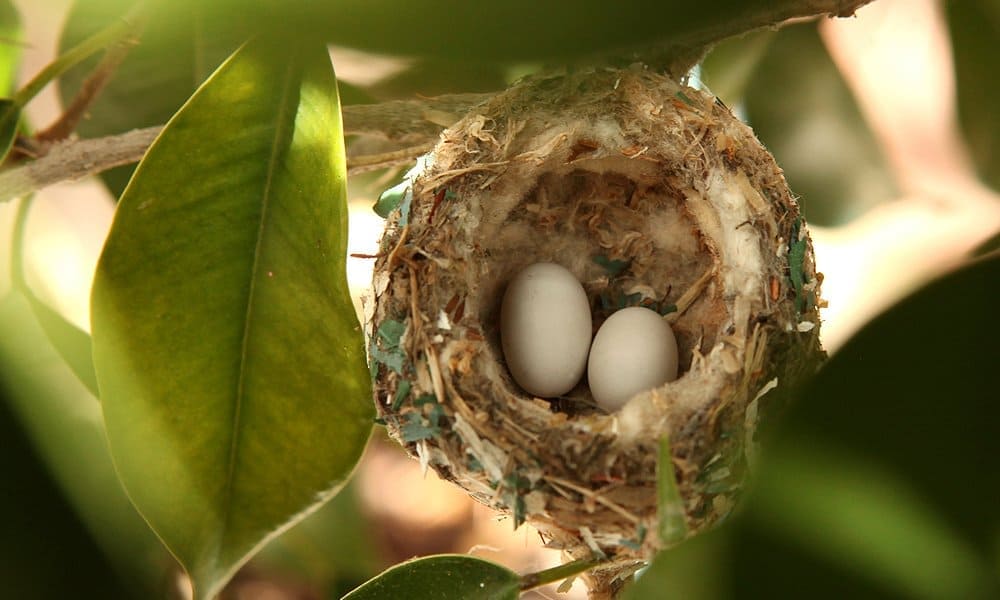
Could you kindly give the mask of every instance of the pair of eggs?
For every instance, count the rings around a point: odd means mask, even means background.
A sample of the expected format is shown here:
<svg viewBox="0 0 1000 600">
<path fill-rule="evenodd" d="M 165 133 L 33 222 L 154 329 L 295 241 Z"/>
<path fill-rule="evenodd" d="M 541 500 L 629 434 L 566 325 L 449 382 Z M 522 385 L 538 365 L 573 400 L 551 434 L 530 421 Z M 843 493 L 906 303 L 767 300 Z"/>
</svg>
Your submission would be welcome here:
<svg viewBox="0 0 1000 600">
<path fill-rule="evenodd" d="M 513 379 L 527 392 L 543 398 L 557 397 L 568 392 L 580 381 L 586 369 L 590 390 L 596 403 L 609 412 L 617 411 L 635 394 L 677 379 L 678 355 L 676 340 L 670 327 L 657 312 L 643 307 L 630 307 L 615 312 L 601 326 L 593 340 L 590 305 L 583 287 L 571 272 L 558 264 L 546 262 L 533 264 L 520 272 L 508 285 L 501 307 L 501 339 L 504 356 Z"/>
</svg>

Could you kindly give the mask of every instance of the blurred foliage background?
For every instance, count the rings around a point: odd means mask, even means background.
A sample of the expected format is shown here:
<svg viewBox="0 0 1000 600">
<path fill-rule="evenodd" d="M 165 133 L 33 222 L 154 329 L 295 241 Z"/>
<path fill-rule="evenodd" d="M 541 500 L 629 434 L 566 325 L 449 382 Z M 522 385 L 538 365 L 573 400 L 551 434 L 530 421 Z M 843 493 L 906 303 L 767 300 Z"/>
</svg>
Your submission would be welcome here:
<svg viewBox="0 0 1000 600">
<path fill-rule="evenodd" d="M 744 512 L 715 532 L 662 555 L 630 592 L 632 598 L 830 597 L 967 598 L 1000 596 L 1000 474 L 991 460 L 1000 454 L 995 306 L 1000 289 L 999 258 L 981 245 L 1000 231 L 1000 119 L 997 115 L 1000 6 L 995 0 L 878 0 L 847 21 L 802 23 L 730 39 L 711 52 L 694 76 L 751 125 L 782 166 L 814 230 L 820 269 L 826 273 L 825 341 L 834 357 L 765 447 L 759 481 Z M 302 0 L 289 3 L 166 3 L 79 129 L 83 138 L 163 123 L 241 40 L 263 21 L 327 34 L 346 104 L 502 88 L 524 73 L 602 60 L 629 61 L 636 48 L 711 18 L 709 8 L 739 15 L 739 2 L 651 3 L 479 3 Z M 27 298 L 11 287 L 11 240 L 17 203 L 0 204 L 0 428 L 5 444 L 0 507 L 7 523 L 0 538 L 0 591 L 10 597 L 182 598 L 185 586 L 177 567 L 127 500 L 116 479 L 104 438 L 99 404 L 67 367 L 44 333 Z M 559 562 L 526 527 L 517 531 L 407 459 L 399 449 L 376 434 L 351 486 L 317 513 L 266 547 L 229 585 L 226 598 L 336 598 L 391 564 L 415 555 L 468 551 L 526 573 Z M 27 224 L 24 267 L 35 296 L 85 331 L 90 280 L 117 196 L 131 172 L 127 166 L 95 180 L 55 186 L 39 193 Z M 0 85 L 9 90 L 29 78 L 57 53 L 122 13 L 132 0 L 0 0 Z M 351 253 L 372 253 L 382 222 L 369 211 L 374 197 L 397 173 L 368 174 L 351 180 Z M 31 128 L 48 125 L 80 86 L 92 62 L 68 74 L 27 110 Z M 371 263 L 352 258 L 348 277 L 357 296 L 368 287 Z"/>
</svg>

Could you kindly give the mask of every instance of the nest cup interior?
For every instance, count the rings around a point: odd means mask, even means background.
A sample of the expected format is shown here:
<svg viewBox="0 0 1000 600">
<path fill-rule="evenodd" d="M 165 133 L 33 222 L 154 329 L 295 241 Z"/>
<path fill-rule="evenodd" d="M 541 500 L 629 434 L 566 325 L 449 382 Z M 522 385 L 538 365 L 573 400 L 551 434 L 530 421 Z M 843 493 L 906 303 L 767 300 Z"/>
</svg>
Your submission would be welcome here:
<svg viewBox="0 0 1000 600">
<path fill-rule="evenodd" d="M 576 162 L 564 170 L 545 172 L 509 211 L 485 216 L 478 232 L 473 232 L 485 260 L 476 263 L 478 272 L 468 271 L 471 304 L 476 308 L 491 351 L 499 362 L 503 361 L 499 329 L 501 301 L 507 285 L 522 269 L 537 262 L 553 262 L 568 268 L 583 285 L 591 306 L 592 336 L 612 313 L 628 306 L 644 306 L 665 316 L 678 340 L 680 378 L 691 365 L 693 353 L 715 345 L 724 304 L 712 295 L 700 295 L 699 301 L 689 305 L 684 296 L 707 281 L 713 271 L 713 255 L 705 250 L 701 234 L 685 209 L 684 195 L 659 174 L 645 176 L 632 159 L 606 159 Z M 554 409 L 571 415 L 598 412 L 584 377 L 566 396 L 551 400 Z M 529 397 L 505 372 L 510 392 Z"/>
</svg>

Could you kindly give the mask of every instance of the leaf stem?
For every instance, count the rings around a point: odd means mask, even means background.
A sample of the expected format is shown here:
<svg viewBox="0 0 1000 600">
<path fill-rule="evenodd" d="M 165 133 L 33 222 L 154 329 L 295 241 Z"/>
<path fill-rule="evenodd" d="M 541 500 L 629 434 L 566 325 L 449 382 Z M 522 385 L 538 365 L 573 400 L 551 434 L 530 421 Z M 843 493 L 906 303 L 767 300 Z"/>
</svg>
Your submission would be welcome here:
<svg viewBox="0 0 1000 600">
<path fill-rule="evenodd" d="M 525 575 L 521 577 L 519 587 L 520 591 L 525 591 L 529 590 L 562 580 L 586 571 L 602 562 L 599 558 L 587 558 L 578 560 L 538 572 Z"/>
<path fill-rule="evenodd" d="M 22 88 L 15 93 L 12 99 L 15 106 L 19 108 L 23 107 L 54 79 L 97 52 L 123 39 L 132 33 L 137 22 L 144 22 L 144 12 L 149 3 L 145 1 L 141 1 L 124 16 L 81 42 L 58 57 L 44 68 Z"/>
<path fill-rule="evenodd" d="M 76 128 L 93 102 L 111 79 L 115 72 L 137 43 L 147 20 L 144 15 L 136 19 L 132 35 L 124 37 L 110 47 L 93 70 L 83 82 L 76 95 L 55 122 L 36 134 L 36 140 L 49 143 L 66 139 Z"/>
</svg>

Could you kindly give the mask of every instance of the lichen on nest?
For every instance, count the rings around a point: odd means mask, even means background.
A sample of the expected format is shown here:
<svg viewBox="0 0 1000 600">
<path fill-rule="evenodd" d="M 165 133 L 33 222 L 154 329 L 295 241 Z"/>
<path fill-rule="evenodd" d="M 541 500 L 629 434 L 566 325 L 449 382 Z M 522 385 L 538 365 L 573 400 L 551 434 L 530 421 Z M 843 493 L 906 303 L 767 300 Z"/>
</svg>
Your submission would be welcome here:
<svg viewBox="0 0 1000 600">
<path fill-rule="evenodd" d="M 687 532 L 698 532 L 729 512 L 742 483 L 760 403 L 779 397 L 824 356 L 818 343 L 820 292 L 808 232 L 778 166 L 749 129 L 712 97 L 637 66 L 624 70 L 602 69 L 525 80 L 489 101 L 442 134 L 441 141 L 409 176 L 402 200 L 390 215 L 375 271 L 370 353 L 379 414 L 391 434 L 424 463 L 467 490 L 477 500 L 536 526 L 550 544 L 575 558 L 596 554 L 610 560 L 591 580 L 595 590 L 614 588 L 623 576 L 671 541 L 658 537 L 657 464 L 659 441 L 667 437 Z M 681 376 L 677 380 L 635 396 L 621 411 L 608 415 L 595 405 L 585 383 L 558 399 L 535 399 L 520 389 L 506 371 L 499 338 L 499 306 L 507 282 L 522 268 L 541 260 L 564 265 L 584 284 L 597 328 L 614 310 L 640 304 L 664 314 L 678 338 Z"/>
</svg>

